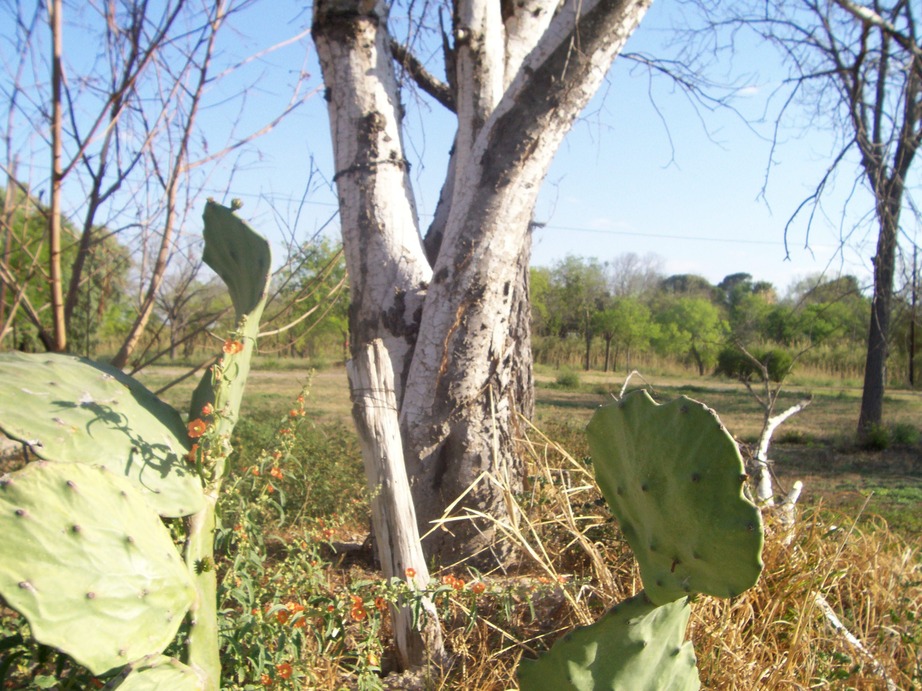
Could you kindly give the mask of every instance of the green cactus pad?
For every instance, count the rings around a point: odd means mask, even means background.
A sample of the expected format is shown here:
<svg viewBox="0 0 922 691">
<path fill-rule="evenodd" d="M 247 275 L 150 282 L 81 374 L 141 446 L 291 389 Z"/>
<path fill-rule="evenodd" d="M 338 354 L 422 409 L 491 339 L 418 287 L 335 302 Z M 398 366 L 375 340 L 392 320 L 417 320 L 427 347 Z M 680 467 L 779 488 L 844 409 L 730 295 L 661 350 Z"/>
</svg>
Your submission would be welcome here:
<svg viewBox="0 0 922 691">
<path fill-rule="evenodd" d="M 225 412 L 218 429 L 219 434 L 229 434 L 238 415 L 258 332 L 259 323 L 265 303 L 270 279 L 271 253 L 268 242 L 235 214 L 233 210 L 209 200 L 203 212 L 205 248 L 203 259 L 224 281 L 232 298 L 243 349 L 234 359 L 232 369 L 224 382 L 214 382 L 210 371 L 206 373 L 193 393 L 190 409 L 190 419 L 198 417 L 204 405 L 209 404 Z"/>
<path fill-rule="evenodd" d="M 102 468 L 79 464 L 63 464 L 38 461 L 0 479 L 0 593 L 7 604 L 27 617 L 35 640 L 62 650 L 97 675 L 163 649 L 172 641 L 194 595 L 191 580 L 164 524 L 131 482 Z"/>
<path fill-rule="evenodd" d="M 517 672 L 521 691 L 597 691 L 602 689 L 625 691 L 690 691 L 700 688 L 695 654 L 691 643 L 684 640 L 690 611 L 686 598 L 657 607 L 642 593 L 614 607 L 593 625 L 575 629 L 555 644 L 548 653 L 536 660 L 522 659 Z"/>
<path fill-rule="evenodd" d="M 203 504 L 202 484 L 184 459 L 187 448 L 187 432 L 179 414 L 136 381 L 114 368 L 83 358 L 68 355 L 0 353 L 0 430 L 12 439 L 26 443 L 37 456 L 46 460 L 65 463 L 91 462 L 129 478 L 161 515 L 171 517 L 187 515 L 199 510 Z"/>
<path fill-rule="evenodd" d="M 660 406 L 642 389 L 596 411 L 587 429 L 597 481 L 639 563 L 645 590 L 652 601 L 663 604 L 695 592 L 731 598 L 755 584 L 761 572 L 763 535 L 760 511 L 743 495 L 744 467 L 737 445 L 713 411 L 686 396 Z"/>
<path fill-rule="evenodd" d="M 130 671 L 118 685 L 114 687 L 121 691 L 201 691 L 206 688 L 205 684 L 199 676 L 189 667 L 172 658 L 164 656 L 156 656 L 131 665 Z"/>
<path fill-rule="evenodd" d="M 203 214 L 205 247 L 203 259 L 224 281 L 231 296 L 238 318 L 256 310 L 264 299 L 271 268 L 271 253 L 267 240 L 253 230 L 229 208 L 208 200 Z"/>
</svg>

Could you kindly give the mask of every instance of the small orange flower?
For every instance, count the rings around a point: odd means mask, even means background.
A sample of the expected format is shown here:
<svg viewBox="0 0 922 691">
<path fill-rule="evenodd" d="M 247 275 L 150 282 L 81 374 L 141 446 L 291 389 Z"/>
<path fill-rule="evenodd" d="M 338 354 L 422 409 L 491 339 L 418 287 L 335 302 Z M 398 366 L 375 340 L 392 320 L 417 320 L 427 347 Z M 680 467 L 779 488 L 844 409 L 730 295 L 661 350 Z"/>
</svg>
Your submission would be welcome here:
<svg viewBox="0 0 922 691">
<path fill-rule="evenodd" d="M 360 622 L 367 619 L 367 613 L 362 605 L 357 605 L 352 608 L 350 613 L 353 620 Z"/>
<path fill-rule="evenodd" d="M 274 467 L 268 472 L 271 476 L 279 480 L 283 480 L 283 474 L 280 468 Z"/>
<path fill-rule="evenodd" d="M 377 611 L 381 612 L 385 612 L 388 608 L 388 604 L 386 600 L 379 596 L 375 598 L 374 606 Z"/>
<path fill-rule="evenodd" d="M 194 464 L 197 460 L 197 455 L 199 447 L 199 443 L 194 443 L 190 449 L 186 456 L 188 462 Z"/>
<path fill-rule="evenodd" d="M 274 493 L 275 489 L 273 485 L 272 484 L 268 484 L 267 487 L 267 492 L 270 494 Z"/>
<path fill-rule="evenodd" d="M 289 679 L 292 675 L 293 671 L 292 666 L 287 662 L 276 665 L 276 671 L 279 677 L 283 679 Z"/>
<path fill-rule="evenodd" d="M 303 414 L 303 411 L 300 411 L 296 409 L 291 409 L 289 412 L 289 416 L 292 418 L 296 418 Z"/>
<path fill-rule="evenodd" d="M 267 674 L 262 674 L 260 680 L 261 678 L 261 683 L 262 685 L 267 687 L 272 685 L 272 681 L 271 677 Z"/>
<path fill-rule="evenodd" d="M 451 586 L 456 590 L 462 590 L 465 585 L 464 579 L 460 578 L 455 578 Z"/>
<path fill-rule="evenodd" d="M 281 459 L 282 455 L 282 451 L 274 451 L 272 455 L 273 459 L 277 460 Z"/>
<path fill-rule="evenodd" d="M 243 349 L 243 344 L 239 341 L 231 339 L 226 339 L 223 346 L 223 351 L 227 354 L 235 354 L 240 353 Z"/>
<path fill-rule="evenodd" d="M 290 617 L 290 612 L 286 609 L 280 609 L 276 614 L 276 618 L 279 624 L 285 624 Z"/>
<path fill-rule="evenodd" d="M 193 439 L 201 437 L 207 429 L 206 423 L 200 419 L 196 419 L 188 422 L 188 436 Z"/>
<path fill-rule="evenodd" d="M 202 415 L 206 417 L 212 415 L 214 411 L 213 405 L 210 403 L 206 403 L 202 409 Z"/>
<path fill-rule="evenodd" d="M 405 575 L 407 579 L 412 579 L 416 576 L 416 572 L 414 568 L 408 566 L 405 570 Z"/>
<path fill-rule="evenodd" d="M 298 395 L 297 399 L 296 399 L 299 404 L 303 404 L 305 402 L 305 398 L 303 394 L 302 395 Z"/>
<path fill-rule="evenodd" d="M 287 609 L 291 612 L 295 613 L 304 611 L 304 606 L 297 602 L 291 601 L 286 604 Z"/>
<path fill-rule="evenodd" d="M 256 466 L 252 466 L 251 471 L 252 475 L 256 476 L 260 476 L 260 471 L 258 467 Z"/>
<path fill-rule="evenodd" d="M 293 622 L 293 628 L 305 628 L 307 623 L 307 619 L 303 617 L 300 617 Z"/>
<path fill-rule="evenodd" d="M 479 595 L 483 594 L 485 592 L 486 588 L 485 584 L 481 581 L 478 581 L 471 584 L 471 589 L 474 594 Z"/>
</svg>

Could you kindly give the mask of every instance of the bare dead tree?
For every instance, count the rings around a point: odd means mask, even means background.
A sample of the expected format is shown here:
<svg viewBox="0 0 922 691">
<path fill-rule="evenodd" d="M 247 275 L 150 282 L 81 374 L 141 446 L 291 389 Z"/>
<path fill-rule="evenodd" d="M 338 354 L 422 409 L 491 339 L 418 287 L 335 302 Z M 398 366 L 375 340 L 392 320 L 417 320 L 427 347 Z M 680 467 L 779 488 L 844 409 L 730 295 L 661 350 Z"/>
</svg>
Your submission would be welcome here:
<svg viewBox="0 0 922 691">
<path fill-rule="evenodd" d="M 90 258 L 115 237 L 134 257 L 138 285 L 134 319 L 114 360 L 123 367 L 142 341 L 170 262 L 182 245 L 182 227 L 204 195 L 202 191 L 213 168 L 234 151 L 245 151 L 248 144 L 267 132 L 300 104 L 302 76 L 296 79 L 289 102 L 277 105 L 276 115 L 251 131 L 238 132 L 248 86 L 235 73 L 276 46 L 249 57 L 230 55 L 215 61 L 215 41 L 254 0 L 224 0 L 214 3 L 194 3 L 183 0 L 156 3 L 134 0 L 124 3 L 99 3 L 65 8 L 64 16 L 51 12 L 47 18 L 61 20 L 61 29 L 49 33 L 63 39 L 59 61 L 49 58 L 41 15 L 21 2 L 0 8 L 4 59 L 9 52 L 0 86 L 9 106 L 4 145 L 8 188 L 40 189 L 51 179 L 50 209 L 40 205 L 50 224 L 65 219 L 62 247 L 51 255 L 66 258 L 63 269 L 26 275 L 4 259 L 5 274 L 22 286 L 41 281 L 59 291 L 28 310 L 24 299 L 15 300 L 16 310 L 35 323 L 44 342 L 54 333 L 53 350 L 67 347 L 61 320 L 70 328 L 81 296 L 98 276 Z M 222 102 L 241 111 L 227 116 L 230 134 L 206 137 L 197 117 L 212 92 L 219 92 Z M 15 179 L 16 161 L 31 160 L 58 141 L 62 151 L 49 179 L 40 168 L 18 168 L 25 185 Z M 68 53 L 67 34 L 79 27 L 82 46 L 98 46 L 96 54 Z M 15 291 L 5 279 L 0 302 L 5 322 Z M 4 252 L 17 246 L 8 224 L 4 228 Z M 44 316 L 46 303 L 58 317 L 53 328 Z M 60 112 L 60 136 L 52 126 L 57 102 Z M 302 32 L 280 45 L 305 38 Z M 24 298 L 36 297 L 32 289 Z"/>
<path fill-rule="evenodd" d="M 868 215 L 877 227 L 876 253 L 872 259 L 874 282 L 861 409 L 858 424 L 859 439 L 882 421 L 895 266 L 902 214 L 908 211 L 918 218 L 911 196 L 910 176 L 922 138 L 922 45 L 918 31 L 919 5 L 909 0 L 858 2 L 851 0 L 770 0 L 766 2 L 718 3 L 704 0 L 697 5 L 705 10 L 709 26 L 728 40 L 713 39 L 712 49 L 735 45 L 748 32 L 775 46 L 790 72 L 780 91 L 782 106 L 777 116 L 774 144 L 778 144 L 778 129 L 789 117 L 807 112 L 811 128 L 825 125 L 836 137 L 837 148 L 831 153 L 829 165 L 813 191 L 797 208 L 785 228 L 786 237 L 794 222 L 806 215 L 807 239 L 821 204 L 837 173 L 847 173 L 856 159 L 855 178 L 871 193 L 874 209 Z"/>
</svg>

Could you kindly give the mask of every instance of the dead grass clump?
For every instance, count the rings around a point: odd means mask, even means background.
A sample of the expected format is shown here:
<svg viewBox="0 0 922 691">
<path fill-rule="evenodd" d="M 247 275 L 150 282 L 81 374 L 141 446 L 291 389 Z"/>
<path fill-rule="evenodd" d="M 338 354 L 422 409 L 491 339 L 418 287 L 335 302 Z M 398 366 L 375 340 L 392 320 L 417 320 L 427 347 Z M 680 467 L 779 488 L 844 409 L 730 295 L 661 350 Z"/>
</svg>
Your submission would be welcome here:
<svg viewBox="0 0 922 691">
<path fill-rule="evenodd" d="M 829 514 L 817 509 L 804 515 L 796 525 L 792 542 L 787 546 L 777 533 L 765 543 L 763 576 L 753 589 L 730 601 L 702 597 L 693 609 L 690 635 L 695 643 L 703 682 L 711 688 L 799 688 L 825 684 L 860 689 L 890 688 L 917 688 L 922 680 L 922 565 L 919 551 L 889 532 L 883 523 L 869 521 L 866 529 L 859 530 L 846 519 L 838 526 L 832 525 Z M 837 630 L 824 611 L 823 600 L 865 651 L 855 646 L 841 630 Z"/>
</svg>

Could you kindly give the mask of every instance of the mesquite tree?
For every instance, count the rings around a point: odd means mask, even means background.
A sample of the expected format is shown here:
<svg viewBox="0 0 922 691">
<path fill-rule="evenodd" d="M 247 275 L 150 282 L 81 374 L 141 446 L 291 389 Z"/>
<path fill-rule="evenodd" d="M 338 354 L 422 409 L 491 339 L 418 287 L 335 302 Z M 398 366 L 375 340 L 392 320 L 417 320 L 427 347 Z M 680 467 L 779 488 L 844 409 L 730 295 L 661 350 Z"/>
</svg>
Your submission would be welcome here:
<svg viewBox="0 0 922 691">
<path fill-rule="evenodd" d="M 381 337 L 393 363 L 406 464 L 423 533 L 450 505 L 458 516 L 479 512 L 493 519 L 452 522 L 426 537 L 426 548 L 445 562 L 479 553 L 480 561 L 504 560 L 506 553 L 494 542 L 499 524 L 516 520 L 505 493 L 521 489 L 523 469 L 514 451 L 515 410 L 530 388 L 527 277 L 532 212 L 542 180 L 563 137 L 601 83 L 609 67 L 650 4 L 649 0 L 526 0 L 515 3 L 457 0 L 451 8 L 451 30 L 443 37 L 446 80 L 442 83 L 408 48 L 392 40 L 385 3 L 366 0 L 317 0 L 314 4 L 313 34 L 322 66 L 333 140 L 342 232 L 350 280 L 351 347 L 355 350 Z M 401 133 L 403 110 L 397 70 L 402 68 L 424 91 L 457 115 L 457 130 L 435 219 L 422 237 Z"/>
</svg>

